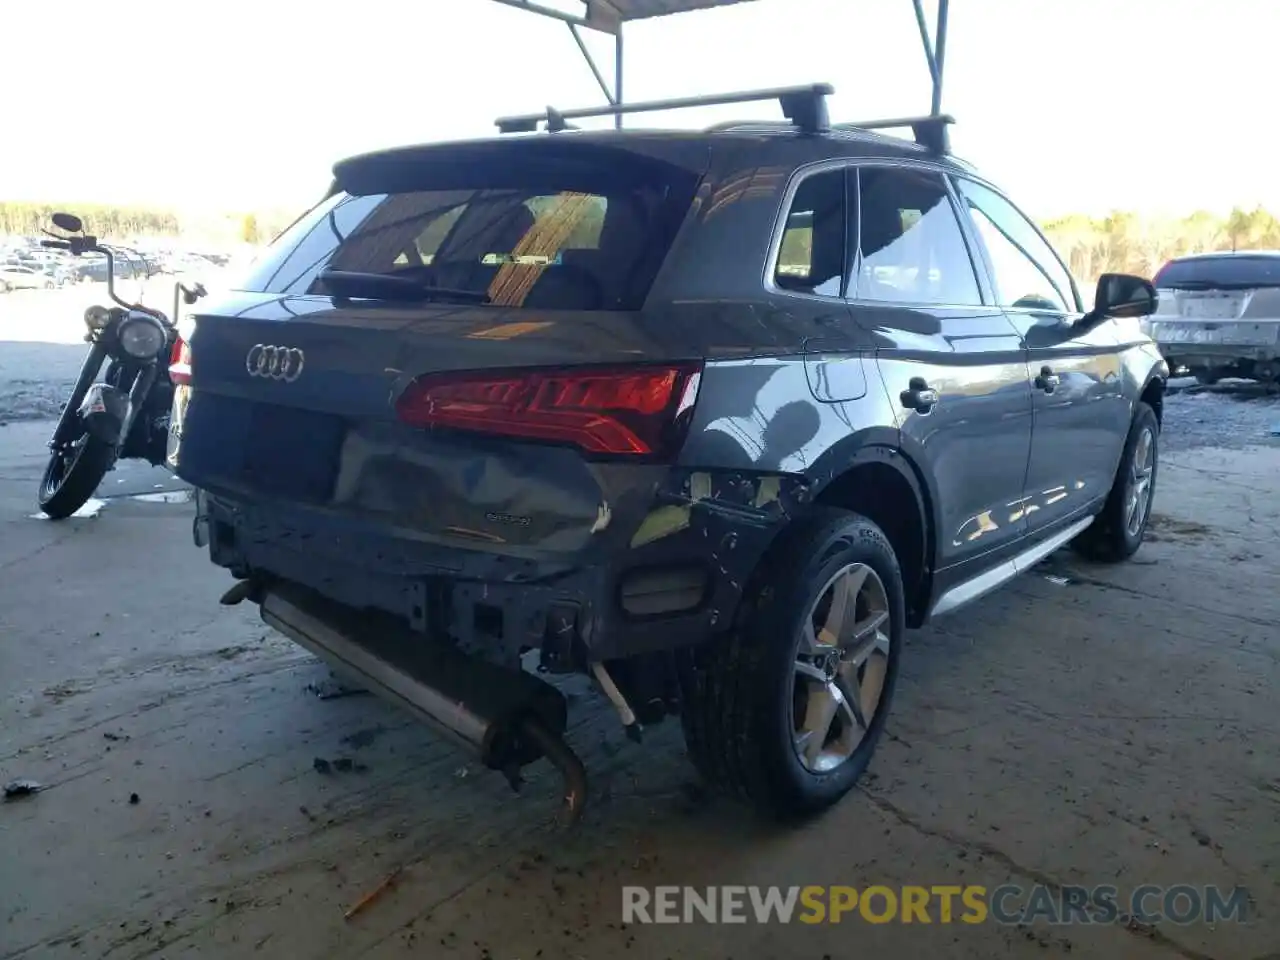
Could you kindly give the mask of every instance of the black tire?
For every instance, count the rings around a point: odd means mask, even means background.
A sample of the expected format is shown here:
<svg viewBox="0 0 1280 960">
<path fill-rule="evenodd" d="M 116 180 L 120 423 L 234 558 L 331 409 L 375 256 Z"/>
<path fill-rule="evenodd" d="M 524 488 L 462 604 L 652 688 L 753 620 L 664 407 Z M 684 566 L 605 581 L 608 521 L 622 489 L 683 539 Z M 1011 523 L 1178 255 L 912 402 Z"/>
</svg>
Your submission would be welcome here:
<svg viewBox="0 0 1280 960">
<path fill-rule="evenodd" d="M 682 719 L 687 747 L 695 767 L 713 789 L 747 799 L 765 815 L 783 820 L 817 813 L 840 799 L 852 788 L 873 755 L 891 706 L 905 625 L 903 588 L 899 565 L 890 542 L 874 523 L 854 513 L 819 507 L 784 533 L 761 565 L 743 603 L 740 617 L 731 631 L 689 652 L 682 674 Z M 886 602 L 889 647 L 878 701 L 860 743 L 842 763 L 827 772 L 814 773 L 801 764 L 794 741 L 793 705 L 797 687 L 793 670 L 805 618 L 832 577 L 849 564 L 865 564 L 880 578 Z"/>
<path fill-rule="evenodd" d="M 1215 371 L 1207 370 L 1200 370 L 1193 373 L 1198 384 L 1205 386 L 1213 386 L 1219 383 L 1220 379 L 1220 375 Z"/>
<path fill-rule="evenodd" d="M 69 462 L 56 452 L 51 455 L 42 478 L 39 497 L 39 507 L 50 519 L 63 519 L 70 516 L 90 499 L 111 467 L 115 452 L 111 445 L 93 436 L 86 436 Z"/>
<path fill-rule="evenodd" d="M 1154 411 L 1147 403 L 1139 401 L 1135 413 L 1112 487 L 1104 507 L 1091 526 L 1072 542 L 1078 554 L 1096 562 L 1117 563 L 1130 559 L 1141 546 L 1150 518 L 1158 478 L 1160 426 Z M 1128 521 L 1128 498 L 1135 456 L 1144 433 L 1150 434 L 1151 463 L 1148 493 L 1139 524 L 1132 528 Z"/>
</svg>

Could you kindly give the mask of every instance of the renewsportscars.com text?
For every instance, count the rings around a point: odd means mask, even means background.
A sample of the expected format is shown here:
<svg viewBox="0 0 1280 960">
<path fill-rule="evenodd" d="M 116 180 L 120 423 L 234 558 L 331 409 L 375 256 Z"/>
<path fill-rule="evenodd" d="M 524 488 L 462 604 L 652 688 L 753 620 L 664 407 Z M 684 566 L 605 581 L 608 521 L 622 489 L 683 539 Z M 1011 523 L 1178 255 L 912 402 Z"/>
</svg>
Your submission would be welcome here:
<svg viewBox="0 0 1280 960">
<path fill-rule="evenodd" d="M 1123 922 L 1190 924 L 1246 920 L 1251 903 L 1247 890 L 1183 884 L 1170 886 L 1141 885 L 1124 895 L 1113 885 L 1055 887 L 1011 884 L 990 888 L 978 885 L 884 886 L 800 886 L 784 887 L 726 886 L 698 888 L 674 886 L 622 887 L 622 922 L 627 923 L 837 923 L 841 922 L 951 924 L 1026 924 L 1037 920 L 1053 924 L 1105 924 Z"/>
</svg>

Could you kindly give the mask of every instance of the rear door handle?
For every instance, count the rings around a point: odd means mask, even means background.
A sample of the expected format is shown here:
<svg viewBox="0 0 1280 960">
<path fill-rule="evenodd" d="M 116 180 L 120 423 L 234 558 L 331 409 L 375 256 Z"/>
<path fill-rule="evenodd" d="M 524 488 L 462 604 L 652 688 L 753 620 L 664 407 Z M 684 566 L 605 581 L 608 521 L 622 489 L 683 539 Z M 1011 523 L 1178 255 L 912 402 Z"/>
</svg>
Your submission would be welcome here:
<svg viewBox="0 0 1280 960">
<path fill-rule="evenodd" d="M 1035 379 L 1034 383 L 1037 388 L 1047 394 L 1051 394 L 1055 392 L 1060 383 L 1060 377 L 1052 371 L 1048 365 L 1042 367 L 1040 373 Z"/>
<path fill-rule="evenodd" d="M 937 403 L 939 398 L 937 391 L 930 387 L 924 379 L 919 377 L 912 377 L 908 384 L 908 388 L 900 394 L 900 402 L 906 408 L 922 414 L 928 414 Z"/>
</svg>

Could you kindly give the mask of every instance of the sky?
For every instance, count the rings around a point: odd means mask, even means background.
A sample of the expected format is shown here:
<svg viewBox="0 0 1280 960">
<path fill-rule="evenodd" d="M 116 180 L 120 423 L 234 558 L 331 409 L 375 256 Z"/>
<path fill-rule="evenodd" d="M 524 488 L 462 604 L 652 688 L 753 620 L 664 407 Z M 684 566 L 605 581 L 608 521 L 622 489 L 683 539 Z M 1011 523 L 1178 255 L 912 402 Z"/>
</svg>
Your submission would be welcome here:
<svg viewBox="0 0 1280 960">
<path fill-rule="evenodd" d="M 485 0 L 111 0 L 62 0 L 56 3 L 5 3 L 0 80 L 13 113 L 0 130 L 0 199 L 146 204 L 184 209 L 233 210 L 306 207 L 325 191 L 333 163 L 344 156 L 384 146 L 489 135 L 499 115 L 601 103 L 601 95 L 566 26 Z M 1275 46 L 1280 33 L 1280 0 L 952 0 L 942 108 L 956 117 L 952 146 L 1038 218 L 1126 209 L 1157 216 L 1262 204 L 1280 211 L 1280 126 L 1271 121 Z M 927 113 L 931 87 L 910 0 L 754 0 L 740 5 L 627 25 L 625 98 L 642 100 L 816 81 L 832 82 L 831 117 L 839 121 Z M 775 103 L 653 115 L 644 123 L 693 128 L 728 118 L 775 117 Z M 612 40 L 592 38 L 603 73 L 612 78 Z"/>
</svg>

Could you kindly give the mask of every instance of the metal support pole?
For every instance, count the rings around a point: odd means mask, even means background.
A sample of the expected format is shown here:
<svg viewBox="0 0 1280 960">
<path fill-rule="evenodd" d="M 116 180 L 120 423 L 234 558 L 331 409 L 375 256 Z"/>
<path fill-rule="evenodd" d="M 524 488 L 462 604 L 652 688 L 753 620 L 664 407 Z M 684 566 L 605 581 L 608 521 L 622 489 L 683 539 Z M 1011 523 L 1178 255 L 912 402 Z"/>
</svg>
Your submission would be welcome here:
<svg viewBox="0 0 1280 960">
<path fill-rule="evenodd" d="M 937 19 L 933 38 L 931 38 L 923 6 L 923 0 L 912 0 L 921 40 L 932 82 L 931 114 L 938 115 L 941 111 L 941 105 L 949 7 L 949 0 L 938 0 Z"/>
<path fill-rule="evenodd" d="M 582 55 L 607 101 L 616 106 L 617 102 L 616 94 L 611 92 L 609 87 L 584 41 L 581 35 L 577 24 L 569 23 L 569 29 Z"/>
<path fill-rule="evenodd" d="M 623 104 L 624 52 L 623 30 L 619 24 L 618 31 L 615 35 L 615 77 L 613 103 L 618 104 Z M 620 130 L 623 126 L 623 115 L 620 113 L 615 115 L 615 128 Z"/>
<path fill-rule="evenodd" d="M 949 0 L 938 0 L 938 8 L 933 57 L 934 68 L 932 106 L 931 112 L 935 115 L 941 113 L 941 105 L 949 12 Z"/>
</svg>

